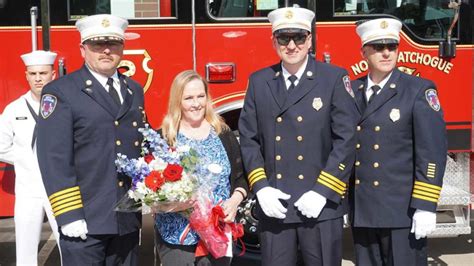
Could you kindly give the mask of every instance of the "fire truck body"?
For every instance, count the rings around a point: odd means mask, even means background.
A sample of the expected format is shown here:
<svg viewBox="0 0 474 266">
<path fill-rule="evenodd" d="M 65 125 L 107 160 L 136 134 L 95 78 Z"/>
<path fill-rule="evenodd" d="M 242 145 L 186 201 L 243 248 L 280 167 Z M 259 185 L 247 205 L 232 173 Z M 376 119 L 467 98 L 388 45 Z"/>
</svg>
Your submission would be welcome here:
<svg viewBox="0 0 474 266">
<path fill-rule="evenodd" d="M 69 0 L 51 3 L 49 13 L 41 11 L 43 25 L 47 15 L 51 20 L 51 29 L 46 26 L 38 29 L 38 41 L 40 48 L 47 48 L 58 53 L 57 71 L 68 72 L 78 69 L 83 63 L 79 50 L 79 35 L 73 25 L 76 19 L 82 16 L 97 13 L 92 2 L 105 2 L 109 4 L 107 13 L 118 14 L 129 14 L 130 27 L 127 31 L 132 39 L 127 41 L 121 69 L 145 87 L 145 105 L 151 126 L 158 127 L 166 111 L 170 85 L 175 75 L 185 69 L 195 69 L 210 81 L 210 91 L 217 109 L 233 129 L 237 129 L 237 123 L 250 73 L 275 63 L 278 59 L 271 45 L 271 30 L 266 18 L 268 11 L 276 7 L 295 3 L 315 11 L 314 50 L 317 59 L 345 67 L 353 79 L 367 74 L 367 64 L 360 57 L 360 41 L 355 32 L 355 21 L 362 19 L 391 16 L 399 17 L 404 23 L 400 45 L 399 68 L 408 73 L 430 79 L 436 83 L 447 124 L 450 155 L 439 207 L 439 222 L 434 236 L 451 236 L 470 233 L 469 220 L 469 207 L 471 195 L 469 191 L 472 117 L 473 61 L 474 55 L 471 22 L 460 19 L 455 25 L 452 40 L 457 42 L 455 57 L 439 57 L 439 42 L 447 39 L 446 33 L 452 22 L 455 12 L 447 6 L 448 0 L 425 4 L 412 4 L 418 1 L 358 1 L 318 0 L 280 1 L 220 0 L 147 0 L 144 11 L 140 11 L 142 0 L 81 1 Z M 20 55 L 31 50 L 31 33 L 29 10 L 32 5 L 39 5 L 49 1 L 34 0 L 19 4 L 6 0 L 0 0 L 0 37 L 2 41 L 0 68 L 0 112 L 10 102 L 28 90 Z M 0 164 L 0 216 L 13 216 L 13 167 Z M 241 208 L 248 231 L 252 233 L 255 221 L 250 218 L 252 210 Z M 461 12 L 472 12 L 472 6 L 462 6 Z M 125 8 L 118 3 L 128 3 Z"/>
</svg>

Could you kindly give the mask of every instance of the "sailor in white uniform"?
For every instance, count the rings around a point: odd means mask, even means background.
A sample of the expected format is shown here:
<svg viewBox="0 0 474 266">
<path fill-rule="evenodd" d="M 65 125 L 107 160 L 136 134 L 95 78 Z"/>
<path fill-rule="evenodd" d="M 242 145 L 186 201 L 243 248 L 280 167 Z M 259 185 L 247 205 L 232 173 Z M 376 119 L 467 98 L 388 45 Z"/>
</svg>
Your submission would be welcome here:
<svg viewBox="0 0 474 266">
<path fill-rule="evenodd" d="M 16 244 L 16 265 L 38 265 L 38 248 L 44 215 L 46 212 L 51 228 L 59 245 L 59 238 L 57 224 L 51 210 L 51 206 L 48 200 L 42 180 L 36 153 L 36 134 L 35 129 L 39 108 L 39 103 L 42 87 L 55 78 L 54 64 L 56 53 L 44 51 L 35 51 L 21 56 L 26 68 L 25 75 L 31 89 L 7 106 L 0 117 L 0 161 L 14 165 L 15 171 L 15 208 L 14 213 Z"/>
</svg>

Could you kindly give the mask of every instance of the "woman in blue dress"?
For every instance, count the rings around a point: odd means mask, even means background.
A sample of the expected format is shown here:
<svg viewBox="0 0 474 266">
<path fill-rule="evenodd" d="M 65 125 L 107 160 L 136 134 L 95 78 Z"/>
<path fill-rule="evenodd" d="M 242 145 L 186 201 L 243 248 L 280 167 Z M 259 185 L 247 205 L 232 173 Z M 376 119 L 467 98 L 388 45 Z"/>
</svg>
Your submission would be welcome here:
<svg viewBox="0 0 474 266">
<path fill-rule="evenodd" d="M 233 222 L 239 205 L 247 197 L 248 185 L 244 176 L 239 144 L 233 133 L 223 120 L 213 109 L 211 99 L 209 95 L 207 82 L 195 71 L 188 70 L 180 73 L 176 76 L 171 86 L 168 110 L 161 127 L 161 134 L 171 147 L 175 147 L 179 145 L 187 144 L 198 152 L 200 159 L 210 163 L 217 164 L 222 168 L 220 174 L 215 176 L 219 180 L 214 180 L 216 185 L 212 194 L 212 200 L 214 204 L 222 204 L 225 216 L 224 222 Z M 230 265 L 231 257 L 214 258 L 210 255 L 199 257 L 194 256 L 199 237 L 189 226 L 187 218 L 178 213 L 162 213 L 155 216 L 155 232 L 156 248 L 163 266 L 196 265 Z"/>
</svg>

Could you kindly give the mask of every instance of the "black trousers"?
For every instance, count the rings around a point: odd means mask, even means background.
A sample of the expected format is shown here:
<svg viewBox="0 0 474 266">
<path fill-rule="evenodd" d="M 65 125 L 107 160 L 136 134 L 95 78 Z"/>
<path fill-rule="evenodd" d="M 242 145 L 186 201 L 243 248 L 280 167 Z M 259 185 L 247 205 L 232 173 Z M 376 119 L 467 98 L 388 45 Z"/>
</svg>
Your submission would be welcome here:
<svg viewBox="0 0 474 266">
<path fill-rule="evenodd" d="M 371 228 L 353 227 L 352 230 L 356 256 L 356 265 L 367 266 L 403 266 L 407 265 L 414 266 L 423 266 L 427 265 L 427 238 L 416 240 L 414 234 L 410 233 L 410 228 Z"/>
<path fill-rule="evenodd" d="M 297 262 L 298 248 L 302 255 L 302 259 L 305 265 L 317 266 L 321 265 L 328 266 L 341 265 L 342 259 L 342 245 L 343 217 L 335 219 L 316 222 L 311 222 L 287 224 L 277 224 L 273 223 L 270 225 L 263 223 L 259 223 L 261 249 L 262 253 L 262 266 L 294 266 Z"/>
<path fill-rule="evenodd" d="M 60 239 L 60 247 L 62 255 L 62 260 L 63 266 L 106 265 L 124 265 L 133 266 L 138 265 L 138 255 L 139 231 L 124 235 L 88 235 L 86 240 L 82 240 L 81 238 L 71 238 L 61 234 Z"/>
<path fill-rule="evenodd" d="M 155 228 L 155 247 L 158 254 L 160 258 L 161 265 L 164 266 L 224 266 L 230 266 L 232 258 L 230 257 L 223 257 L 216 259 L 211 255 L 206 256 L 196 257 L 195 256 L 196 245 L 176 245 L 170 244 L 164 241 L 161 237 L 158 231 Z"/>
</svg>

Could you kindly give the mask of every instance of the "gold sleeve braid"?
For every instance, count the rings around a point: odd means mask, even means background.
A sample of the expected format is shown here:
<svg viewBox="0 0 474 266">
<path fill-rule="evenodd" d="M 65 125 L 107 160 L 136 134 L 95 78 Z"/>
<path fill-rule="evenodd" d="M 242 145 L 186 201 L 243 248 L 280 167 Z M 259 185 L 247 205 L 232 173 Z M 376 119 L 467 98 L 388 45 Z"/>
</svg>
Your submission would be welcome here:
<svg viewBox="0 0 474 266">
<path fill-rule="evenodd" d="M 49 200 L 55 217 L 67 212 L 84 207 L 83 206 L 80 191 L 78 186 L 68 188 L 57 192 L 49 196 Z"/>
</svg>

